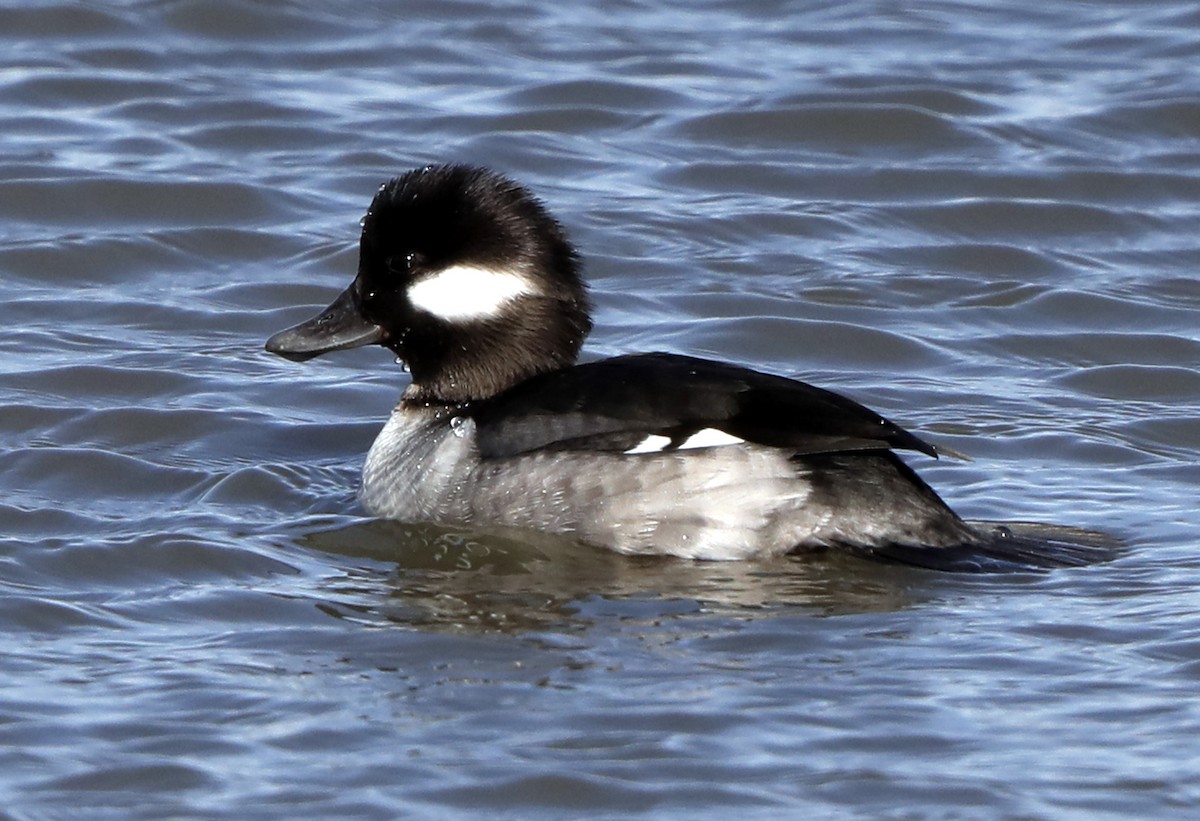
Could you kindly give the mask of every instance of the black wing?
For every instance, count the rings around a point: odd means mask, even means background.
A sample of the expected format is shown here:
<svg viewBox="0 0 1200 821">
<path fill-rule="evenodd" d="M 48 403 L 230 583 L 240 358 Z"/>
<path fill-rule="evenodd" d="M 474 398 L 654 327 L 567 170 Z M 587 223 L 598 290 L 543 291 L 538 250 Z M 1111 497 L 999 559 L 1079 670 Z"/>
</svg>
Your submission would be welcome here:
<svg viewBox="0 0 1200 821">
<path fill-rule="evenodd" d="M 713 361 L 662 353 L 650 353 L 617 357 L 542 374 L 472 408 L 481 456 L 502 457 L 542 449 L 624 451 L 635 447 L 649 435 L 666 436 L 675 447 L 700 430 L 716 429 L 746 441 L 810 454 L 851 450 L 910 449 L 937 457 L 934 447 L 855 401 L 805 383 Z"/>
</svg>

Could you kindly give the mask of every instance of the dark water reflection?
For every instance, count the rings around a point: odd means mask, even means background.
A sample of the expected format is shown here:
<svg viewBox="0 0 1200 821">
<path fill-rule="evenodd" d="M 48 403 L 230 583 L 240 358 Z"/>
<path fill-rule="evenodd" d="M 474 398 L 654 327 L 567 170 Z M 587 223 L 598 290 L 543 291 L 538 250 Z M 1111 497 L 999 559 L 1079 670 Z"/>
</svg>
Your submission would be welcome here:
<svg viewBox="0 0 1200 821">
<path fill-rule="evenodd" d="M 477 531 L 369 520 L 311 534 L 299 540 L 305 547 L 386 565 L 384 572 L 361 569 L 343 579 L 330 580 L 324 588 L 334 597 L 328 604 L 329 611 L 350 618 L 383 619 L 451 630 L 499 630 L 517 633 L 536 628 L 574 629 L 581 602 L 591 599 L 632 600 L 649 597 L 659 606 L 674 599 L 679 613 L 724 613 L 735 615 L 778 608 L 798 608 L 820 615 L 898 610 L 920 602 L 923 596 L 905 582 L 919 582 L 926 574 L 840 556 L 793 558 L 744 564 L 678 562 L 650 557 L 622 557 L 547 535 Z"/>
</svg>

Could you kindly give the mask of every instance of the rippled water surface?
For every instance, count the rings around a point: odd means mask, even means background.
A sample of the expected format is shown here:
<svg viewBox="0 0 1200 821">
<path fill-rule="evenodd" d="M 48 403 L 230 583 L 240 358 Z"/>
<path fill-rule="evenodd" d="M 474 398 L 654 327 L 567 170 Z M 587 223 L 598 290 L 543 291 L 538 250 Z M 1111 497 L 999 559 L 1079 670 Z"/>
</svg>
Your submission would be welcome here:
<svg viewBox="0 0 1200 821">
<path fill-rule="evenodd" d="M 50 1 L 0 5 L 0 636 L 0 794 L 13 817 L 474 817 L 628 817 L 1193 817 L 1200 800 L 1200 564 L 1196 539 L 1200 430 L 1200 16 L 1190 4 L 493 2 L 274 4 L 187 0 L 83 4 Z M 585 254 L 599 312 L 588 356 L 655 348 L 741 361 L 844 391 L 973 461 L 913 462 L 964 515 L 1091 525 L 1127 537 L 1133 550 L 1113 564 L 1040 575 L 956 576 L 830 557 L 735 565 L 627 559 L 543 537 L 370 522 L 353 500 L 361 458 L 407 379 L 380 348 L 296 365 L 264 354 L 262 340 L 330 299 L 355 271 L 357 222 L 379 183 L 401 170 L 441 159 L 487 164 L 527 182 L 561 218 Z"/>
</svg>

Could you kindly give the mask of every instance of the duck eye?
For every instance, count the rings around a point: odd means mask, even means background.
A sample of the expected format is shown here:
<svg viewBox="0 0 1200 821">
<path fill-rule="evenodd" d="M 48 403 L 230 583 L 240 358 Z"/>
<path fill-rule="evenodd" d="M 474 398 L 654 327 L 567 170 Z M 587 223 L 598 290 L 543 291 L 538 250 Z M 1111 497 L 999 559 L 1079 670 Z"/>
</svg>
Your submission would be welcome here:
<svg viewBox="0 0 1200 821">
<path fill-rule="evenodd" d="M 385 260 L 386 268 L 390 273 L 403 275 L 412 273 L 423 261 L 423 256 L 416 252 L 408 252 L 403 254 L 389 257 Z"/>
</svg>

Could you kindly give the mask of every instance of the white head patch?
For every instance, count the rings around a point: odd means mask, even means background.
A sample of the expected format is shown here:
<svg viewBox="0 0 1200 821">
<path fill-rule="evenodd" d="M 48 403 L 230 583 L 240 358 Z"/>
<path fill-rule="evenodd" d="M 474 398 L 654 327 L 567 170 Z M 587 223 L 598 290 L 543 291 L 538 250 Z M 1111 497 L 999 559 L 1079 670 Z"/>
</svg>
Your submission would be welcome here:
<svg viewBox="0 0 1200 821">
<path fill-rule="evenodd" d="M 410 302 L 416 309 L 448 321 L 468 321 L 496 316 L 506 304 L 522 296 L 537 294 L 537 290 L 525 276 L 511 269 L 494 269 L 469 265 L 454 265 L 422 278 L 409 286 L 407 294 Z"/>
</svg>

